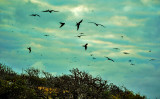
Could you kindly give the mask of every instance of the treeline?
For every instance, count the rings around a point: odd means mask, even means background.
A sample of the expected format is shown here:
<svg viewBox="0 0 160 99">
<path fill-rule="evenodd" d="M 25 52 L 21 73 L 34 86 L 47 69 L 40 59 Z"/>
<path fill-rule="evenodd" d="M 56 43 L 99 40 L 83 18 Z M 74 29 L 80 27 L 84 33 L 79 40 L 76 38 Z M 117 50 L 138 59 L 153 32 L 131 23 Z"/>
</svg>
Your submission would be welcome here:
<svg viewBox="0 0 160 99">
<path fill-rule="evenodd" d="M 113 84 L 108 84 L 107 80 L 102 80 L 102 78 L 100 77 L 95 77 L 95 78 L 91 75 L 83 71 L 79 71 L 77 68 L 75 69 L 70 70 L 71 74 L 69 75 L 55 76 L 47 72 L 32 68 L 29 68 L 24 71 L 26 72 L 22 74 L 18 74 L 12 70 L 12 69 L 7 66 L 0 64 L 0 99 L 145 99 L 146 97 L 138 94 L 134 94 L 133 92 L 128 90 L 124 87 L 119 87 Z"/>
</svg>

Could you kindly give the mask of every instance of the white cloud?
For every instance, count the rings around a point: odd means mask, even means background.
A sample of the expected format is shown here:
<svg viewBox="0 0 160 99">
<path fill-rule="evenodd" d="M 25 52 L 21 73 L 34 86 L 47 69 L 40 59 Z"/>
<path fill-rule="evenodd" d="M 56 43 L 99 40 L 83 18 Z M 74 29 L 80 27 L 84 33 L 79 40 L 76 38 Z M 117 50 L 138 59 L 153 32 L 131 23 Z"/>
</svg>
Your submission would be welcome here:
<svg viewBox="0 0 160 99">
<path fill-rule="evenodd" d="M 43 63 L 41 62 L 37 62 L 32 65 L 30 66 L 36 69 L 43 70 L 45 71 L 45 67 Z"/>
<path fill-rule="evenodd" d="M 134 27 L 140 25 L 138 23 L 134 22 L 132 22 L 134 21 L 125 16 L 112 16 L 110 19 L 110 23 L 114 25 L 128 27 Z"/>
<path fill-rule="evenodd" d="M 76 17 L 81 17 L 85 14 L 84 13 L 89 11 L 89 8 L 85 7 L 87 6 L 81 5 L 77 7 L 71 9 L 71 11 L 74 15 Z"/>
</svg>

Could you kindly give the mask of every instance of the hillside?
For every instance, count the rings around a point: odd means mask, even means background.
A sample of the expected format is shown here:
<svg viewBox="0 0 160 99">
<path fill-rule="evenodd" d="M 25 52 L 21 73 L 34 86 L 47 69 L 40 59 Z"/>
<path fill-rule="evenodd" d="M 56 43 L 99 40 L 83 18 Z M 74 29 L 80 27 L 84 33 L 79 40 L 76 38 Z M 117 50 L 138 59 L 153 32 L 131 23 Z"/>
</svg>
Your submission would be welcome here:
<svg viewBox="0 0 160 99">
<path fill-rule="evenodd" d="M 140 95 L 128 90 L 123 86 L 124 87 L 119 87 L 113 84 L 108 84 L 107 80 L 104 80 L 100 77 L 93 77 L 89 74 L 84 71 L 79 71 L 77 68 L 75 69 L 70 70 L 71 74 L 70 75 L 54 76 L 47 72 L 38 70 L 39 69 L 30 68 L 26 69 L 24 74 L 18 74 L 6 65 L 0 64 L 0 99 L 79 99 L 129 99 L 145 99 L 146 97 Z"/>
</svg>

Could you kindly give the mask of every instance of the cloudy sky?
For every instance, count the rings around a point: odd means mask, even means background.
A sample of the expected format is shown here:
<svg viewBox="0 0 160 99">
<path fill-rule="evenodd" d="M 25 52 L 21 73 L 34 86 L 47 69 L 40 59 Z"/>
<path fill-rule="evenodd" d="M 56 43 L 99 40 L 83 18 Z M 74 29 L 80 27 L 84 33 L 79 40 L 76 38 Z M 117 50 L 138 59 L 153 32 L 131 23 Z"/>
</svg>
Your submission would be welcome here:
<svg viewBox="0 0 160 99">
<path fill-rule="evenodd" d="M 128 89 L 152 99 L 156 97 L 160 98 L 160 48 L 160 0 L 0 0 L 0 62 L 11 67 L 16 71 L 20 73 L 22 72 L 22 68 L 25 69 L 31 67 L 38 68 L 51 73 L 54 75 L 68 74 L 70 69 L 75 68 L 79 68 L 80 70 L 84 70 L 94 76 L 100 76 L 104 79 L 108 80 L 109 83 L 113 83 L 119 86 L 125 85 Z M 79 22 L 82 18 L 83 20 L 78 31 L 76 29 L 76 22 Z M 46 12 L 41 12 L 48 9 L 51 9 L 59 11 L 50 13 Z M 103 24 L 106 28 L 93 24 L 87 22 L 94 22 Z M 87 52 L 82 46 L 88 42 L 88 47 Z M 64 22 L 66 23 L 61 29 L 59 22 Z M 104 57 L 108 57 L 114 60 L 116 62 L 109 61 Z M 41 17 L 35 16 L 37 17 L 29 16 L 32 14 L 39 14 Z M 29 53 L 27 47 L 31 47 L 33 52 Z M 80 38 L 76 37 L 82 33 L 85 35 Z M 126 52 L 130 54 L 124 54 L 123 52 Z M 149 61 L 154 58 L 156 60 Z M 112 48 L 119 48 L 118 50 Z M 47 37 L 43 35 L 49 35 Z M 97 59 L 93 59 L 94 56 Z M 129 60 L 133 60 L 130 63 Z"/>
</svg>

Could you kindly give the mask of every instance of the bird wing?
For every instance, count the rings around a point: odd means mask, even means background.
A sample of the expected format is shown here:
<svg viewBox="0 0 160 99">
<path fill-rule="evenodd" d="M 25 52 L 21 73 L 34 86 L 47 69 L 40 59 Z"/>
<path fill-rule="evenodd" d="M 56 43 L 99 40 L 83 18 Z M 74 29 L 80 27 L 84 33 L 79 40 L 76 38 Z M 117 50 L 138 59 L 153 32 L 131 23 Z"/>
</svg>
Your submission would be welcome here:
<svg viewBox="0 0 160 99">
<path fill-rule="evenodd" d="M 87 46 L 85 46 L 85 50 L 87 50 Z"/>
<path fill-rule="evenodd" d="M 83 19 L 79 22 L 80 24 L 83 20 Z"/>
<path fill-rule="evenodd" d="M 105 27 L 104 25 L 99 24 L 100 26 Z"/>
<path fill-rule="evenodd" d="M 79 27 L 78 23 L 77 26 L 77 32 L 79 28 Z"/>
<path fill-rule="evenodd" d="M 89 22 L 87 23 L 92 23 L 97 24 L 94 22 Z"/>
<path fill-rule="evenodd" d="M 60 12 L 58 11 L 52 10 L 52 11 L 56 12 Z"/>
<path fill-rule="evenodd" d="M 46 11 L 41 11 L 44 12 L 49 12 L 49 10 L 44 10 Z"/>
</svg>

